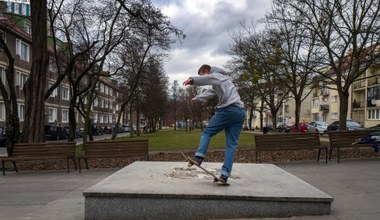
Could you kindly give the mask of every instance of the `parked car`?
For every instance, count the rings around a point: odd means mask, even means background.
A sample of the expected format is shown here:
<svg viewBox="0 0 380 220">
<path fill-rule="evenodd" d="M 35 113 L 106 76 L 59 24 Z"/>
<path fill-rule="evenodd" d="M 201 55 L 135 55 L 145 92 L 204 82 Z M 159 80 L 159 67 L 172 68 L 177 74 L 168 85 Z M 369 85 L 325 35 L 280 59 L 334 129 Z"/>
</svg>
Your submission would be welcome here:
<svg viewBox="0 0 380 220">
<path fill-rule="evenodd" d="M 130 129 L 129 125 L 125 124 L 123 124 L 122 127 L 123 132 L 129 132 L 130 130 Z"/>
<path fill-rule="evenodd" d="M 82 138 L 83 136 L 83 128 L 81 128 L 77 127 L 75 131 L 75 138 Z"/>
<path fill-rule="evenodd" d="M 112 132 L 113 131 L 111 126 L 104 126 L 103 131 L 103 133 L 107 134 L 111 134 Z"/>
<path fill-rule="evenodd" d="M 291 129 L 292 124 L 288 123 L 281 123 L 277 125 L 277 132 L 290 132 L 290 127 Z"/>
<path fill-rule="evenodd" d="M 300 122 L 299 125 L 299 131 L 296 130 L 296 125 L 294 124 L 291 126 L 290 131 L 291 132 L 307 132 L 308 130 L 308 125 L 305 123 L 304 122 Z"/>
<path fill-rule="evenodd" d="M 91 134 L 95 136 L 99 135 L 103 135 L 103 129 L 102 127 L 95 124 L 93 124 L 91 128 Z"/>
<path fill-rule="evenodd" d="M 48 140 L 63 140 L 68 138 L 68 134 L 66 130 L 62 127 L 58 125 L 45 125 L 45 139 Z"/>
<path fill-rule="evenodd" d="M 348 119 L 346 123 L 346 130 L 362 130 L 364 129 L 363 126 L 362 126 L 358 123 L 352 120 Z M 339 121 L 334 121 L 334 122 L 330 124 L 327 128 L 327 131 L 335 131 L 339 130 Z"/>
<path fill-rule="evenodd" d="M 322 135 L 326 133 L 328 125 L 330 125 L 326 122 L 320 121 L 313 121 L 308 124 L 308 132 L 314 133 L 318 133 Z"/>
<path fill-rule="evenodd" d="M 6 147 L 6 143 L 7 139 L 6 135 L 6 131 L 4 127 L 0 127 L 0 147 Z"/>
<path fill-rule="evenodd" d="M 273 132 L 273 125 L 271 124 L 268 125 L 263 127 L 263 133 L 266 134 L 269 132 Z"/>
</svg>

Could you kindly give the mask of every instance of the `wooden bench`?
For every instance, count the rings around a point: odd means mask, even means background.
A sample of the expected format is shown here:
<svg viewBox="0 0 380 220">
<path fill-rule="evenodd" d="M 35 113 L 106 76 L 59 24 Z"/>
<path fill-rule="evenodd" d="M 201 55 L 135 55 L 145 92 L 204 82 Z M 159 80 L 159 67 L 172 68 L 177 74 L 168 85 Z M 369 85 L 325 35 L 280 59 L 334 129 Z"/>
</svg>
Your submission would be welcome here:
<svg viewBox="0 0 380 220">
<path fill-rule="evenodd" d="M 367 145 L 366 143 L 360 144 L 352 144 L 362 138 L 368 137 L 371 133 L 377 131 L 375 130 L 369 130 L 365 129 L 367 130 L 363 130 L 341 131 L 332 131 L 328 132 L 328 134 L 330 142 L 330 146 L 329 159 L 331 160 L 332 155 L 332 151 L 337 148 L 337 160 L 339 164 L 340 162 L 340 149 L 343 148 L 352 148 L 373 147 L 373 144 L 368 143 Z"/>
<path fill-rule="evenodd" d="M 66 160 L 67 172 L 70 173 L 69 164 L 69 160 L 73 160 L 76 170 L 77 168 L 75 157 L 75 152 L 76 142 L 62 142 L 52 143 L 43 142 L 39 143 L 16 143 L 13 149 L 13 156 L 3 157 L 0 158 L 2 164 L 3 174 L 5 176 L 5 162 L 10 161 L 13 165 L 16 172 L 19 172 L 16 165 L 16 161 L 39 160 L 59 160 L 63 159 Z"/>
<path fill-rule="evenodd" d="M 95 141 L 87 142 L 84 148 L 85 154 L 79 157 L 79 172 L 81 172 L 81 159 L 84 160 L 87 171 L 89 168 L 87 158 L 115 158 L 132 157 L 143 156 L 147 160 L 149 160 L 149 148 L 148 139 L 143 140 L 139 140 L 117 141 L 112 141 L 108 140 L 102 141 Z"/>
<path fill-rule="evenodd" d="M 318 149 L 318 155 L 317 159 L 319 162 L 321 150 L 325 150 L 326 154 L 326 164 L 328 161 L 328 147 L 320 144 L 319 133 L 285 133 L 287 134 L 280 133 L 276 133 L 278 134 L 272 133 L 274 134 L 259 134 L 254 136 L 255 143 L 256 149 L 256 163 L 260 162 L 261 152 L 266 151 L 283 151 L 306 150 L 311 150 Z"/>
</svg>

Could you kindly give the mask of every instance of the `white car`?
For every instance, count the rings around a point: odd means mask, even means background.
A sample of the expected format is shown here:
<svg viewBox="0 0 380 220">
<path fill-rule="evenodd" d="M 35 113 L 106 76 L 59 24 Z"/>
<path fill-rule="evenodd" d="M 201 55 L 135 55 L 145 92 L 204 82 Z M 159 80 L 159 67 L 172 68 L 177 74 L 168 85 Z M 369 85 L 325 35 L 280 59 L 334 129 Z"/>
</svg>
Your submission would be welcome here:
<svg viewBox="0 0 380 220">
<path fill-rule="evenodd" d="M 327 130 L 327 126 L 330 125 L 326 122 L 318 121 L 313 121 L 308 124 L 308 132 L 315 133 L 313 132 L 318 132 L 320 134 L 325 134 Z"/>
</svg>

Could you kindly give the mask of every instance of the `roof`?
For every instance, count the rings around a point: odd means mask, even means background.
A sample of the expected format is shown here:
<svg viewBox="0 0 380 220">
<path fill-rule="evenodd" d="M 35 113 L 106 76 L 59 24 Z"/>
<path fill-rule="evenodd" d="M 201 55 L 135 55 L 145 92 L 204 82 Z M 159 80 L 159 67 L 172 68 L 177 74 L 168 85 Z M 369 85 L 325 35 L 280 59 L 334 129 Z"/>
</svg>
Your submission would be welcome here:
<svg viewBox="0 0 380 220">
<path fill-rule="evenodd" d="M 4 31 L 10 32 L 30 43 L 32 42 L 32 38 L 31 35 L 26 32 L 22 29 L 15 23 L 6 17 L 2 16 L 0 16 L 0 28 L 6 30 Z"/>
</svg>

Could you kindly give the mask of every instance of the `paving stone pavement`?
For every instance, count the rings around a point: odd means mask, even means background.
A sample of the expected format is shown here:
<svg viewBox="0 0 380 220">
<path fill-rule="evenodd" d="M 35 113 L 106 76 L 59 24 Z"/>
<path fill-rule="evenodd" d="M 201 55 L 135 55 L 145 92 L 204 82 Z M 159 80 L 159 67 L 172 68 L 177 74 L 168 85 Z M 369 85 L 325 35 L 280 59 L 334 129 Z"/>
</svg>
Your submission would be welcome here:
<svg viewBox="0 0 380 220">
<path fill-rule="evenodd" d="M 80 173 L 73 171 L 68 174 L 65 170 L 59 171 L 20 171 L 19 173 L 7 172 L 5 176 L 0 176 L 0 220 L 43 220 L 47 219 L 64 220 L 75 220 L 84 219 L 84 202 L 83 191 L 108 176 L 117 171 L 117 169 L 91 169 L 89 170 L 84 170 Z M 339 164 L 334 161 L 329 162 L 329 164 L 320 163 L 313 161 L 307 161 L 277 164 L 281 168 L 293 174 L 319 189 L 334 197 L 332 205 L 331 214 L 324 216 L 313 216 L 293 217 L 289 219 L 300 220 L 308 219 L 315 220 L 335 220 L 339 219 L 350 220 L 367 220 L 380 219 L 380 160 L 376 158 L 374 159 L 345 159 Z"/>
</svg>

